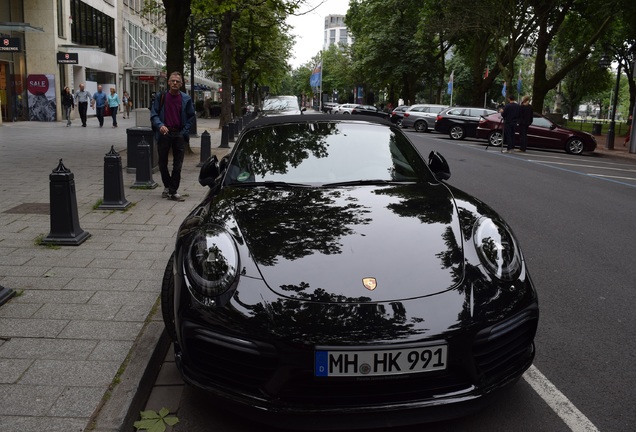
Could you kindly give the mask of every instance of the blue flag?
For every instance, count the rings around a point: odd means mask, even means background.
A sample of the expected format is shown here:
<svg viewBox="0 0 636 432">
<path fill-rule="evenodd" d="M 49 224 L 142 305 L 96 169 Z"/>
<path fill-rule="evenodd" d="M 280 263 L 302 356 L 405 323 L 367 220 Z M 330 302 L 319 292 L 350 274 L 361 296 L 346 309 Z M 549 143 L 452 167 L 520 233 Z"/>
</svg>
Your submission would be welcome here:
<svg viewBox="0 0 636 432">
<path fill-rule="evenodd" d="M 319 62 L 317 66 L 314 69 L 310 77 L 310 85 L 312 88 L 316 88 L 320 87 L 321 82 L 322 78 L 321 76 L 322 74 L 322 62 Z"/>
<path fill-rule="evenodd" d="M 517 84 L 517 92 L 520 96 L 521 93 L 522 87 L 522 72 L 520 68 L 519 72 Z"/>
<path fill-rule="evenodd" d="M 502 94 L 505 98 L 506 96 L 506 82 L 503 83 Z"/>
<path fill-rule="evenodd" d="M 449 95 L 453 93 L 454 73 L 454 70 L 453 70 L 450 76 L 447 89 L 447 94 L 449 94 Z"/>
</svg>

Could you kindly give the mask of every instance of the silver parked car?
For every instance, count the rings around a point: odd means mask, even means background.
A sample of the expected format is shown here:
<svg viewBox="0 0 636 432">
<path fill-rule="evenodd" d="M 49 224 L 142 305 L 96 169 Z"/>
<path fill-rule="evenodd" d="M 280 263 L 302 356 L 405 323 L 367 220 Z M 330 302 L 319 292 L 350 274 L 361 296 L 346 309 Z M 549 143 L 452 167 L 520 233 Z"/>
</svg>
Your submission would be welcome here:
<svg viewBox="0 0 636 432">
<path fill-rule="evenodd" d="M 351 111 L 358 106 L 359 106 L 359 104 L 347 103 L 346 104 L 342 104 L 337 106 L 337 107 L 332 110 L 332 113 L 337 114 L 351 114 Z"/>
<path fill-rule="evenodd" d="M 437 114 L 449 107 L 445 105 L 429 104 L 417 104 L 412 106 L 404 112 L 401 127 L 406 128 L 413 127 L 418 132 L 425 132 L 434 129 Z"/>
</svg>

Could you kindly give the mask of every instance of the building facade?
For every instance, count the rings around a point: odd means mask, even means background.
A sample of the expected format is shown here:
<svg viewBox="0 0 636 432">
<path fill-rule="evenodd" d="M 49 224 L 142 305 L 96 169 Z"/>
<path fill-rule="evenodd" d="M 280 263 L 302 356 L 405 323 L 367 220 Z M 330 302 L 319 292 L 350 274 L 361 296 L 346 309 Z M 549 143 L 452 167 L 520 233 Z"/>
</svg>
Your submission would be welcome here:
<svg viewBox="0 0 636 432">
<path fill-rule="evenodd" d="M 332 45 L 352 45 L 353 40 L 344 22 L 345 15 L 339 15 L 333 14 L 325 16 L 323 50 L 327 50 Z"/>
<path fill-rule="evenodd" d="M 101 85 L 106 93 L 114 86 L 120 96 L 126 91 L 130 94 L 133 108 L 149 107 L 152 94 L 167 88 L 165 67 L 166 37 L 160 23 L 164 22 L 162 14 L 152 14 L 147 18 L 142 18 L 143 0 L 1 0 L 7 6 L 0 7 L 0 111 L 3 121 L 54 121 L 61 119 L 62 111 L 60 101 L 61 90 L 68 85 L 74 93 L 82 83 L 91 94 Z M 207 76 L 194 76 L 200 90 L 218 88 Z M 89 106 L 89 116 L 94 113 Z"/>
</svg>

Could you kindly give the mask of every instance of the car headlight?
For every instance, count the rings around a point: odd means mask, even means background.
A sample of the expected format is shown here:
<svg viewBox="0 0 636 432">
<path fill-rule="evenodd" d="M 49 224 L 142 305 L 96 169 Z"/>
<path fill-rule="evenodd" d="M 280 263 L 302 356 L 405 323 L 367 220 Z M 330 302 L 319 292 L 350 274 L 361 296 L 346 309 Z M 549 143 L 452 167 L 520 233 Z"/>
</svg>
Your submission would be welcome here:
<svg viewBox="0 0 636 432">
<path fill-rule="evenodd" d="M 237 276 L 239 265 L 238 251 L 232 237 L 226 230 L 219 226 L 208 226 L 205 230 L 193 234 L 191 238 L 185 243 L 184 256 L 184 269 L 189 283 L 188 286 L 195 298 L 204 304 L 209 305 L 215 304 L 212 299 L 224 293 L 230 289 Z"/>
<path fill-rule="evenodd" d="M 514 279 L 519 275 L 522 265 L 521 254 L 511 232 L 500 223 L 486 217 L 481 217 L 474 226 L 473 238 L 480 260 L 487 270 L 501 280 L 510 281 Z"/>
</svg>

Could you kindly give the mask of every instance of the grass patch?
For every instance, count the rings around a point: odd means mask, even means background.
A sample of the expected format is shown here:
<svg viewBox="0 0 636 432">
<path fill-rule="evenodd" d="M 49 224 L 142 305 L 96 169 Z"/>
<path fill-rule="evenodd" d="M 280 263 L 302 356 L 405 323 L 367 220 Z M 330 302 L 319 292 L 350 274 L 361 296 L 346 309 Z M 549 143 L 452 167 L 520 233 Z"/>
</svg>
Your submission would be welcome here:
<svg viewBox="0 0 636 432">
<path fill-rule="evenodd" d="M 56 250 L 61 248 L 60 245 L 57 245 L 43 242 L 43 241 L 46 236 L 43 234 L 39 234 L 34 240 L 34 244 L 37 246 L 43 246 L 49 249 L 51 249 Z"/>
</svg>

